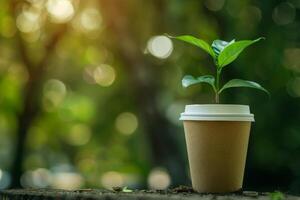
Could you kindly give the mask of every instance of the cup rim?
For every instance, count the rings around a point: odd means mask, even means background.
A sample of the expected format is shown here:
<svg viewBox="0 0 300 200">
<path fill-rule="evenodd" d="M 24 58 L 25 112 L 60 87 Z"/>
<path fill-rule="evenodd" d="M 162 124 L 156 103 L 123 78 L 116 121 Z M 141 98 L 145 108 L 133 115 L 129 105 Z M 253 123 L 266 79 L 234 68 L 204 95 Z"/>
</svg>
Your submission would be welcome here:
<svg viewBox="0 0 300 200">
<path fill-rule="evenodd" d="M 254 120 L 254 116 L 251 112 L 250 114 L 250 109 L 248 105 L 234 104 L 190 104 L 192 105 L 187 105 L 185 106 L 185 110 L 180 116 L 179 120 L 186 121 L 248 121 L 253 122 Z"/>
</svg>

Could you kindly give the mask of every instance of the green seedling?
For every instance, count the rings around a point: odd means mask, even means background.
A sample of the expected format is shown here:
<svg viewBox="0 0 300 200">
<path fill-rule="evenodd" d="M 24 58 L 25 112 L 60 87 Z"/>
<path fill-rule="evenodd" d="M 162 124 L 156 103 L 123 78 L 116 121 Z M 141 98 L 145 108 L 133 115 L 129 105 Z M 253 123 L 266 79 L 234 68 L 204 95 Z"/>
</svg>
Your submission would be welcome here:
<svg viewBox="0 0 300 200">
<path fill-rule="evenodd" d="M 249 46 L 263 39 L 262 37 L 254 40 L 245 40 L 237 41 L 233 40 L 229 42 L 220 40 L 214 40 L 211 45 L 201 39 L 194 37 L 190 35 L 184 35 L 176 37 L 168 36 L 168 37 L 176 39 L 191 44 L 200 48 L 210 55 L 213 59 L 215 65 L 216 71 L 216 76 L 209 75 L 205 75 L 196 77 L 189 75 L 185 75 L 182 80 L 183 87 L 188 87 L 195 84 L 201 83 L 205 83 L 209 84 L 212 88 L 215 94 L 215 102 L 219 104 L 220 95 L 223 91 L 229 88 L 241 87 L 245 87 L 257 89 L 261 90 L 269 94 L 269 92 L 259 84 L 255 82 L 246 80 L 238 79 L 233 79 L 229 81 L 222 86 L 221 86 L 220 82 L 222 70 L 228 65 L 235 60 L 244 49 Z"/>
</svg>

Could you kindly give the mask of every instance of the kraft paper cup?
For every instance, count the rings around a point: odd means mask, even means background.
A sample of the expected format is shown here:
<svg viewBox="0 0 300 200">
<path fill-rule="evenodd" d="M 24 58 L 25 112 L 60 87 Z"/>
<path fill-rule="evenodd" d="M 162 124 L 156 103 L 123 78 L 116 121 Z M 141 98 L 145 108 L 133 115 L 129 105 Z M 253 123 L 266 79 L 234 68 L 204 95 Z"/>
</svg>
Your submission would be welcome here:
<svg viewBox="0 0 300 200">
<path fill-rule="evenodd" d="M 184 113 L 181 114 L 180 120 L 183 120 L 191 175 L 192 183 L 194 190 L 201 192 L 219 193 L 236 191 L 242 188 L 245 164 L 249 138 L 251 123 L 254 119 L 253 114 L 250 114 L 249 106 L 245 105 L 231 105 L 214 104 L 210 105 L 187 105 Z"/>
</svg>

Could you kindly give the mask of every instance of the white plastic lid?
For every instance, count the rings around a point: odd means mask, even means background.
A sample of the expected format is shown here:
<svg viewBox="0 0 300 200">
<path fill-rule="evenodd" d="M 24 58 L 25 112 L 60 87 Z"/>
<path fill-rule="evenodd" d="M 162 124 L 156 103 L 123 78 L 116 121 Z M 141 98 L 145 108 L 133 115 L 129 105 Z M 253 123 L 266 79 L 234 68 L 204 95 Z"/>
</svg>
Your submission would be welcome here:
<svg viewBox="0 0 300 200">
<path fill-rule="evenodd" d="M 185 112 L 181 114 L 180 120 L 204 121 L 254 121 L 254 115 L 250 113 L 250 110 L 248 105 L 241 105 L 219 104 L 202 104 L 200 105 L 197 104 L 193 105 L 186 105 L 185 110 Z"/>
</svg>

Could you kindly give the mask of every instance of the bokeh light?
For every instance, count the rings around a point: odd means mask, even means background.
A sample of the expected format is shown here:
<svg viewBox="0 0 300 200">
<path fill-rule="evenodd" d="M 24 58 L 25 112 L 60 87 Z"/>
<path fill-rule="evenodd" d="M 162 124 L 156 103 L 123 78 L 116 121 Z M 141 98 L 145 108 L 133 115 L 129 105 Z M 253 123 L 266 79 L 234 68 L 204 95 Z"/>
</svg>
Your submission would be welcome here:
<svg viewBox="0 0 300 200">
<path fill-rule="evenodd" d="M 225 1 L 226 0 L 205 0 L 204 3 L 204 4 L 209 10 L 214 11 L 218 11 L 222 9 L 224 5 Z"/>
<path fill-rule="evenodd" d="M 284 56 L 283 63 L 286 68 L 291 70 L 295 72 L 300 72 L 300 48 L 288 48 L 284 50 Z"/>
<path fill-rule="evenodd" d="M 83 124 L 75 124 L 71 129 L 69 133 L 66 135 L 66 139 L 69 144 L 77 146 L 84 145 L 88 143 L 91 137 L 91 131 L 89 127 L 87 125 Z"/>
<path fill-rule="evenodd" d="M 272 16 L 275 23 L 279 25 L 285 25 L 293 22 L 295 18 L 296 14 L 296 10 L 292 3 L 285 2 L 281 2 L 273 11 L 273 16 Z"/>
<path fill-rule="evenodd" d="M 173 50 L 173 44 L 171 40 L 168 37 L 164 36 L 160 35 L 162 36 L 155 36 L 149 39 L 148 43 L 147 44 L 147 50 L 154 56 L 158 58 L 164 59 L 170 56 Z"/>
<path fill-rule="evenodd" d="M 65 97 L 67 92 L 65 84 L 61 81 L 56 79 L 49 79 L 45 84 L 43 90 L 44 97 L 43 98 L 43 103 L 44 107 L 47 111 L 51 111 L 59 106 L 63 101 Z"/>
<path fill-rule="evenodd" d="M 34 5 L 35 6 L 40 6 L 44 4 L 46 0 L 25 0 L 28 2 Z"/>
<path fill-rule="evenodd" d="M 78 189 L 84 185 L 84 181 L 83 177 L 79 174 L 75 172 L 58 172 L 53 174 L 52 182 L 51 184 L 52 188 L 63 189 L 71 190 Z"/>
<path fill-rule="evenodd" d="M 52 21 L 56 23 L 64 23 L 72 19 L 72 18 L 74 14 L 74 8 L 72 2 L 69 0 L 48 0 L 46 5 L 47 9 Z"/>
<path fill-rule="evenodd" d="M 0 189 L 5 189 L 9 187 L 11 182 L 11 178 L 9 173 L 5 171 L 0 169 Z"/>
<path fill-rule="evenodd" d="M 100 86 L 107 87 L 113 84 L 115 80 L 116 76 L 116 72 L 115 72 L 114 68 L 109 65 L 105 64 L 102 64 L 95 68 L 93 75 L 95 82 L 99 84 Z"/>
<path fill-rule="evenodd" d="M 242 17 L 242 19 L 248 22 L 246 25 L 247 26 L 248 26 L 250 22 L 252 24 L 250 25 L 254 25 L 259 22 L 260 22 L 260 21 L 262 17 L 262 13 L 260 9 L 261 8 L 259 8 L 255 6 L 248 6 L 240 12 L 240 17 Z"/>
<path fill-rule="evenodd" d="M 148 184 L 149 188 L 154 189 L 162 190 L 168 188 L 168 187 L 171 183 L 171 179 L 169 174 L 165 169 L 161 168 L 153 168 L 148 176 Z"/>
<path fill-rule="evenodd" d="M 88 8 L 84 10 L 83 10 L 80 16 L 80 24 L 83 29 L 83 30 L 88 31 L 95 31 L 100 29 L 102 24 L 102 18 L 98 10 L 94 8 Z"/>
<path fill-rule="evenodd" d="M 124 113 L 119 114 L 117 118 L 116 117 L 115 125 L 117 130 L 121 133 L 126 135 L 130 135 L 130 134 L 134 133 L 138 126 L 138 120 L 136 116 L 132 113 L 128 112 L 124 112 Z"/>
<path fill-rule="evenodd" d="M 86 67 L 83 72 L 82 74 L 83 80 L 90 84 L 96 84 L 96 82 L 94 78 L 94 69 L 95 71 L 94 67 Z"/>
<path fill-rule="evenodd" d="M 109 172 L 105 172 L 101 177 L 101 184 L 104 188 L 108 189 L 112 189 L 114 187 L 120 187 L 124 186 L 124 178 L 122 174 L 118 172 L 114 171 L 107 171 Z"/>
<path fill-rule="evenodd" d="M 28 188 L 28 187 L 35 188 L 44 188 L 49 187 L 52 181 L 52 176 L 51 172 L 47 169 L 43 168 L 39 168 L 37 169 L 32 171 L 28 171 L 23 174 L 21 178 L 21 183 L 23 187 Z"/>
<path fill-rule="evenodd" d="M 36 10 L 30 9 L 32 10 L 26 9 L 28 10 L 23 10 L 18 16 L 16 22 L 16 24 L 18 28 L 21 32 L 28 33 L 38 31 L 40 28 L 40 15 Z"/>
</svg>

